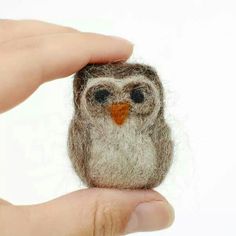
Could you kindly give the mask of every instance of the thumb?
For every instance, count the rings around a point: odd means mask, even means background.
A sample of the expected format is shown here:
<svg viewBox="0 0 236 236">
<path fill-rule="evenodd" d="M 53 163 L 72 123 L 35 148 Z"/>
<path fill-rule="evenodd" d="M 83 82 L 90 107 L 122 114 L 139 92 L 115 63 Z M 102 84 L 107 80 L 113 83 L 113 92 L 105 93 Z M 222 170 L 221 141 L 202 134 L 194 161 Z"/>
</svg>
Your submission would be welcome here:
<svg viewBox="0 0 236 236">
<path fill-rule="evenodd" d="M 59 236 L 74 235 L 81 235 L 85 236 L 98 235 L 112 236 L 132 233 L 142 231 L 151 231 L 163 229 L 171 225 L 173 221 L 174 217 L 173 209 L 167 201 L 157 192 L 150 190 L 124 190 L 102 189 L 93 188 L 91 189 L 81 190 L 40 205 L 32 206 L 34 213 L 34 219 L 38 229 L 34 229 L 34 234 L 45 228 L 46 231 L 38 235 L 55 235 Z M 36 217 L 34 212 L 38 212 Z"/>
</svg>

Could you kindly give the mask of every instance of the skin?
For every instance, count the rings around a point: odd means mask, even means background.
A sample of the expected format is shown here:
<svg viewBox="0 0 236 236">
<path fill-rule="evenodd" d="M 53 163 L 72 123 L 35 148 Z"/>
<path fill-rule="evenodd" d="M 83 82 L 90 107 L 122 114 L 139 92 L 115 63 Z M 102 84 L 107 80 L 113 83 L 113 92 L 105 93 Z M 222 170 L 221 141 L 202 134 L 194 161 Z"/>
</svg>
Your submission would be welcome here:
<svg viewBox="0 0 236 236">
<path fill-rule="evenodd" d="M 28 97 L 42 84 L 49 81 L 71 75 L 89 63 L 102 63 L 125 60 L 132 54 L 132 44 L 124 39 L 90 33 L 83 33 L 73 29 L 37 21 L 22 20 L 24 21 L 0 20 L 0 112 L 4 112 L 23 102 Z M 4 200 L 0 200 L 0 236 L 7 236 L 15 235 L 22 236 L 34 235 L 47 236 L 74 236 L 81 235 L 85 236 L 98 235 L 120 235 L 133 232 L 159 230 L 167 227 L 172 224 L 174 217 L 173 209 L 164 197 L 152 190 L 144 191 L 117 190 L 92 188 L 74 192 L 42 204 L 23 206 L 15 206 Z"/>
</svg>

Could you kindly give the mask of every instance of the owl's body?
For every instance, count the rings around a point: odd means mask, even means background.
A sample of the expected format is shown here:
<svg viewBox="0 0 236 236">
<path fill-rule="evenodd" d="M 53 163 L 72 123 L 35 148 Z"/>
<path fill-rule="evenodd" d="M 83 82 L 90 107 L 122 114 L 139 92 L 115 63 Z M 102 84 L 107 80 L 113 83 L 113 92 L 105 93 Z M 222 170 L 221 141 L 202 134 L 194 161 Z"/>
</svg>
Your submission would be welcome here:
<svg viewBox="0 0 236 236">
<path fill-rule="evenodd" d="M 144 186 L 148 181 L 150 177 L 154 175 L 156 163 L 156 152 L 155 147 L 149 135 L 144 132 L 136 132 L 137 128 L 135 122 L 127 121 L 121 128 L 114 125 L 113 122 L 103 122 L 101 129 L 93 128 L 90 135 L 92 137 L 91 148 L 91 161 L 89 164 L 89 168 L 91 171 L 90 175 L 95 185 L 99 185 L 100 181 L 105 186 L 111 186 L 115 183 L 114 187 L 133 188 L 138 188 Z"/>
<path fill-rule="evenodd" d="M 88 186 L 137 189 L 142 188 L 151 188 L 160 184 L 164 178 L 170 166 L 172 158 L 173 147 L 170 135 L 170 131 L 164 119 L 163 110 L 163 95 L 162 86 L 155 72 L 149 67 L 139 64 L 117 63 L 119 64 L 97 65 L 92 65 L 88 66 L 77 74 L 74 81 L 74 91 L 75 113 L 70 125 L 69 134 L 69 151 L 70 157 L 77 173 Z"/>
</svg>

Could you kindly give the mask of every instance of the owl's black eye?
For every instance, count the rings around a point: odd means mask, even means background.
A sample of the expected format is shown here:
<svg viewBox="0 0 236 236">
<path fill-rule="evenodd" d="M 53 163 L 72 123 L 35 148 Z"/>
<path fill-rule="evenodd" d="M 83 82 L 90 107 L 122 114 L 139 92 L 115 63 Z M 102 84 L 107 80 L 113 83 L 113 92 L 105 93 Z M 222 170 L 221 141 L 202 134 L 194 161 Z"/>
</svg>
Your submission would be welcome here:
<svg viewBox="0 0 236 236">
<path fill-rule="evenodd" d="M 94 94 L 94 97 L 97 102 L 100 103 L 105 103 L 107 100 L 110 94 L 110 92 L 108 90 L 104 89 L 99 89 L 101 90 L 97 90 Z"/>
<path fill-rule="evenodd" d="M 144 100 L 144 96 L 143 92 L 139 89 L 133 89 L 130 94 L 130 96 L 134 103 L 142 103 Z"/>
</svg>

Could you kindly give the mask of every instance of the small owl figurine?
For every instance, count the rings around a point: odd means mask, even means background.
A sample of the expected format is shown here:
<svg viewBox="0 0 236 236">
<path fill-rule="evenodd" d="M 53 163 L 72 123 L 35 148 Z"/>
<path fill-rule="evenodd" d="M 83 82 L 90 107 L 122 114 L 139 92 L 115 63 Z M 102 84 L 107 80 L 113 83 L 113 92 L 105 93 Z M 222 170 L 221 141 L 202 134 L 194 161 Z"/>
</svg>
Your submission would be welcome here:
<svg viewBox="0 0 236 236">
<path fill-rule="evenodd" d="M 148 189 L 157 186 L 162 182 L 168 171 L 171 164 L 173 151 L 173 144 L 171 139 L 170 130 L 164 118 L 163 88 L 156 71 L 149 66 L 140 64 L 120 63 L 113 64 L 97 64 L 89 65 L 84 68 L 75 75 L 73 86 L 75 111 L 69 128 L 68 143 L 68 148 L 70 157 L 76 172 L 86 185 L 92 187 L 100 187 L 126 189 Z"/>
</svg>

